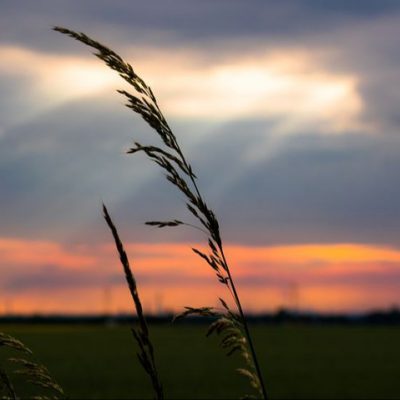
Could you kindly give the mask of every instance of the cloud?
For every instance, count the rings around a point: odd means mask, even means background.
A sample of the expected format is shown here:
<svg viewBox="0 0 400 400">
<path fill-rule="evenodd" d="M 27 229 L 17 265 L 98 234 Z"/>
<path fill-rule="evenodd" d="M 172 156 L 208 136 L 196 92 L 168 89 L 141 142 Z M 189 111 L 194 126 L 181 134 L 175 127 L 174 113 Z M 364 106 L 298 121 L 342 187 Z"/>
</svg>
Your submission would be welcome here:
<svg viewBox="0 0 400 400">
<path fill-rule="evenodd" d="M 203 192 L 220 219 L 226 241 L 263 244 L 277 243 L 338 242 L 336 241 L 399 244 L 399 216 L 400 193 L 397 189 L 397 172 L 400 167 L 397 136 L 382 134 L 378 135 L 364 134 L 324 135 L 305 132 L 287 137 L 274 133 L 275 120 L 251 119 L 217 124 L 200 123 L 196 128 L 201 134 L 190 134 L 193 124 L 189 121 L 172 120 L 172 125 L 194 165 Z M 177 231 L 166 233 L 143 227 L 142 223 L 149 219 L 174 217 L 187 219 L 183 197 L 164 180 L 161 172 L 142 156 L 123 156 L 123 149 L 128 147 L 133 138 L 144 143 L 156 143 L 156 137 L 138 117 L 132 115 L 113 99 L 92 99 L 63 104 L 47 115 L 6 131 L 0 140 L 0 172 L 2 185 L 0 204 L 3 211 L 1 234 L 28 237 L 32 235 L 45 239 L 56 237 L 60 240 L 102 240 L 107 233 L 99 211 L 102 199 L 107 203 L 130 240 L 180 240 L 187 235 L 188 240 L 196 240 L 195 233 Z"/>
<path fill-rule="evenodd" d="M 400 167 L 397 137 L 392 135 L 369 135 L 363 134 L 333 135 L 307 134 L 285 137 L 273 134 L 274 122 L 261 119 L 251 119 L 216 125 L 199 124 L 196 129 L 205 131 L 204 135 L 189 135 L 192 123 L 176 121 L 173 126 L 195 168 L 203 192 L 220 219 L 224 238 L 228 241 L 263 244 L 277 243 L 338 242 L 336 241 L 399 244 L 399 216 L 400 193 L 397 189 L 397 172 Z M 140 120 L 111 100 L 97 101 L 91 104 L 80 102 L 65 105 L 45 117 L 5 133 L 0 150 L 0 171 L 2 186 L 0 202 L 3 213 L 1 234 L 27 237 L 34 235 L 44 239 L 56 237 L 60 240 L 102 240 L 107 233 L 99 211 L 102 199 L 107 203 L 129 239 L 134 240 L 196 240 L 196 233 L 178 230 L 172 232 L 156 231 L 142 225 L 145 220 L 172 217 L 190 219 L 186 213 L 183 197 L 165 181 L 159 170 L 143 157 L 123 155 L 123 149 L 128 147 L 133 137 L 144 143 L 156 141 L 155 135 Z"/>
<path fill-rule="evenodd" d="M 272 243 L 349 242 L 399 244 L 399 216 L 400 193 L 396 182 L 399 168 L 398 138 L 390 135 L 377 136 L 364 134 L 337 136 L 304 135 L 284 138 L 276 143 L 274 138 L 265 139 L 264 121 L 253 121 L 227 124 L 216 134 L 197 144 L 193 152 L 193 164 L 198 172 L 200 185 L 209 203 L 219 218 L 224 238 L 229 242 L 266 245 Z M 178 241 L 177 236 L 193 238 L 190 232 L 180 233 L 176 231 L 165 233 L 144 228 L 137 232 L 133 227 L 134 219 L 132 213 L 143 216 L 143 220 L 171 217 L 189 219 L 185 211 L 184 199 L 158 175 L 159 179 L 155 177 L 143 184 L 140 191 L 134 191 L 114 204 L 116 216 L 130 237 L 139 240 L 142 236 L 149 240 L 161 240 L 167 237 Z M 248 155 L 256 151 L 259 157 L 255 160 Z M 137 160 L 138 165 L 145 165 L 145 161 Z"/>
<path fill-rule="evenodd" d="M 339 55 L 330 60 L 329 65 L 343 71 L 356 71 L 359 78 L 359 92 L 364 101 L 363 119 L 372 125 L 376 133 L 386 132 L 396 135 L 398 131 L 398 109 L 397 105 L 400 99 L 397 92 L 393 89 L 400 77 L 399 69 L 398 44 L 397 38 L 400 33 L 399 20 L 399 13 L 388 13 L 376 19 L 372 19 L 356 26 L 346 26 L 335 35 L 338 42 L 345 42 L 346 44 L 340 47 Z"/>
<path fill-rule="evenodd" d="M 220 40 L 239 40 L 244 37 L 252 40 L 261 39 L 265 41 L 280 41 L 306 38 L 310 36 L 321 35 L 341 28 L 347 24 L 353 26 L 361 22 L 376 19 L 385 15 L 392 15 L 399 12 L 399 3 L 395 0 L 383 0 L 379 2 L 369 0 L 354 4 L 344 1 L 337 1 L 333 4 L 327 4 L 314 0 L 287 0 L 269 3 L 258 0 L 251 1 L 250 5 L 238 1 L 222 0 L 217 3 L 210 1 L 199 2 L 195 0 L 166 0 L 161 4 L 155 0 L 144 3 L 137 0 L 128 3 L 122 0 L 114 1 L 111 7 L 108 2 L 91 0 L 84 3 L 72 3 L 64 4 L 46 0 L 37 1 L 34 5 L 30 2 L 25 0 L 14 1 L 4 0 L 2 4 L 1 33 L 3 40 L 12 43 L 24 41 L 32 46 L 52 48 L 62 51 L 56 42 L 51 40 L 48 30 L 54 24 L 63 24 L 79 30 L 90 30 L 93 34 L 102 35 L 107 38 L 114 38 L 124 44 L 133 43 L 138 44 L 144 41 L 157 41 L 161 43 L 207 43 Z"/>
<path fill-rule="evenodd" d="M 285 119 L 281 124 L 281 131 L 297 132 L 306 126 L 314 130 L 324 130 L 320 127 L 330 126 L 330 132 L 354 128 L 357 124 L 357 117 L 362 107 L 362 102 L 356 91 L 356 77 L 330 75 L 329 72 L 319 70 L 311 55 L 295 55 L 288 53 L 281 54 L 259 55 L 256 60 L 229 59 L 200 70 L 187 68 L 181 71 L 167 64 L 162 68 L 169 69 L 168 79 L 154 76 L 152 80 L 159 89 L 162 98 L 164 98 L 166 111 L 173 116 L 223 120 L 256 117 Z"/>
<path fill-rule="evenodd" d="M 54 242 L 33 240 L 29 241 L 19 239 L 1 238 L 0 241 L 0 255 L 2 264 L 12 268 L 14 265 L 29 264 L 31 268 L 53 263 L 57 263 L 58 266 L 65 268 L 83 268 L 93 266 L 95 262 L 93 256 L 75 254 L 65 251 L 60 244 Z"/>
<path fill-rule="evenodd" d="M 0 76 L 7 87 L 10 81 L 13 90 L 9 90 L 8 104 L 3 100 L 7 106 L 3 115 L 3 123 L 6 127 L 25 123 L 31 120 L 36 116 L 55 109 L 61 104 L 85 96 L 97 94 L 106 88 L 109 89 L 116 85 L 119 81 L 116 76 L 93 60 L 69 56 L 60 57 L 22 47 L 0 46 L 0 57 L 7 61 L 0 66 Z M 9 113 L 11 106 L 18 109 L 19 113 Z"/>
<path fill-rule="evenodd" d="M 233 4 L 222 1 L 217 5 L 178 2 L 154 8 L 142 4 L 136 5 L 117 2 L 111 11 L 107 4 L 97 4 L 92 10 L 88 4 L 56 9 L 43 0 L 31 13 L 22 13 L 19 5 L 5 3 L 5 9 L 17 17 L 34 21 L 24 25 L 37 30 L 38 19 L 79 14 L 79 20 L 86 21 L 88 32 L 101 41 L 106 31 L 112 46 L 122 53 L 155 88 L 168 115 L 173 117 L 218 118 L 227 119 L 248 117 L 281 118 L 280 129 L 284 131 L 339 131 L 379 129 L 384 123 L 383 114 L 395 118 L 396 95 L 388 81 L 397 69 L 392 54 L 396 49 L 395 38 L 398 32 L 398 4 L 392 1 L 382 2 L 378 6 L 368 1 L 356 7 L 341 2 L 334 6 L 321 7 L 316 1 L 286 1 L 257 7 L 257 13 L 237 1 Z M 29 73 L 36 86 L 23 85 L 29 89 L 18 100 L 31 99 L 21 111 L 37 112 L 65 100 L 95 93 L 106 97 L 107 90 L 119 86 L 114 75 L 88 54 L 88 50 L 70 40 L 48 30 L 46 39 L 41 37 L 37 44 L 47 44 L 45 48 L 34 47 L 24 36 L 10 42 L 5 35 L 1 52 L 5 68 L 21 75 Z M 377 74 L 389 68 L 392 72 L 383 78 Z M 237 23 L 243 14 L 249 16 L 247 23 Z M 381 60 L 378 72 L 374 67 L 376 55 Z M 395 101 L 379 101 L 385 93 Z M 219 13 L 229 13 L 222 25 Z M 118 24 L 118 30 L 107 25 L 110 20 Z M 164 38 L 161 44 L 155 37 L 156 31 Z M 89 12 L 99 16 L 95 24 Z M 200 28 L 204 35 L 193 35 Z M 130 19 L 139 17 L 137 25 Z M 186 15 L 181 21 L 176 15 Z M 206 40 L 211 33 L 213 41 Z M 188 25 L 190 18 L 197 19 Z M 386 42 L 378 39 L 383 36 Z"/>
<path fill-rule="evenodd" d="M 318 244 L 287 246 L 246 246 L 226 245 L 226 254 L 246 305 L 251 310 L 265 310 L 289 304 L 292 290 L 298 290 L 302 307 L 323 310 L 343 310 L 347 311 L 372 307 L 387 307 L 397 302 L 394 290 L 400 281 L 400 252 L 397 248 L 340 243 L 322 245 Z M 112 294 L 115 309 L 132 310 L 120 263 L 112 244 L 62 246 L 55 242 L 47 242 L 2 238 L 0 242 L 0 262 L 2 266 L 2 298 L 13 302 L 15 311 L 30 312 L 34 311 L 71 312 L 103 311 L 104 296 Z M 159 244 L 127 242 L 125 246 L 141 291 L 147 302 L 152 302 L 157 293 L 164 293 L 165 307 L 177 310 L 186 304 L 201 305 L 207 300 L 213 305 L 222 291 L 216 281 L 213 271 L 190 250 L 190 246 L 202 248 L 202 244 L 163 243 Z M 22 248 L 30 257 L 22 256 Z M 336 298 L 329 295 L 336 290 Z M 28 297 L 34 301 L 22 302 Z M 79 297 L 80 304 L 72 300 Z M 324 289 L 328 294 L 323 296 Z"/>
<path fill-rule="evenodd" d="M 357 92 L 357 76 L 335 74 L 322 69 L 312 54 L 305 51 L 272 51 L 247 58 L 231 56 L 215 61 L 207 60 L 206 54 L 193 51 L 180 51 L 179 55 L 169 53 L 159 48 L 145 48 L 135 53 L 145 53 L 136 67 L 145 72 L 145 78 L 156 89 L 166 114 L 172 118 L 201 119 L 222 121 L 253 117 L 282 119 L 276 131 L 296 133 L 305 128 L 321 131 L 338 132 L 353 130 L 362 125 L 358 117 L 363 107 L 362 100 Z M 14 80 L 18 101 L 27 103 L 20 104 L 21 114 L 4 114 L 4 125 L 20 124 L 38 114 L 53 110 L 59 105 L 85 96 L 106 98 L 117 88 L 127 88 L 123 80 L 91 56 L 79 57 L 52 55 L 23 48 L 4 46 L 0 48 L 0 57 L 8 61 L 0 69 L 0 74 Z M 24 92 L 24 100 L 18 95 L 18 91 Z M 23 85 L 18 84 L 21 76 L 24 80 Z"/>
</svg>

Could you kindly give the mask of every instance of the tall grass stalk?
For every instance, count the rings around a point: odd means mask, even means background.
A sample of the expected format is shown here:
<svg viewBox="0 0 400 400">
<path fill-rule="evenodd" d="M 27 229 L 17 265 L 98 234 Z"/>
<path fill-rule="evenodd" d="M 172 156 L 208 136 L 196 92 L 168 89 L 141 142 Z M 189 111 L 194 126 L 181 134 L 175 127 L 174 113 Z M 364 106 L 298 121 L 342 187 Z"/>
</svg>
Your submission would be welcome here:
<svg viewBox="0 0 400 400">
<path fill-rule="evenodd" d="M 105 205 L 103 203 L 103 209 L 104 217 L 112 233 L 124 272 L 129 289 L 136 309 L 139 325 L 138 329 L 132 328 L 133 335 L 138 344 L 140 351 L 137 355 L 140 362 L 146 372 L 149 376 L 155 393 L 156 399 L 161 400 L 164 398 L 163 389 L 158 374 L 155 361 L 154 350 L 150 337 L 148 328 L 144 314 L 135 279 L 130 266 L 129 260 L 117 230 L 111 218 Z"/>
<path fill-rule="evenodd" d="M 112 50 L 84 34 L 60 27 L 54 27 L 54 30 L 67 35 L 87 45 L 96 50 L 95 56 L 105 62 L 107 66 L 114 70 L 135 89 L 135 95 L 124 90 L 118 90 L 127 100 L 126 106 L 142 117 L 157 133 L 164 144 L 164 148 L 153 146 L 144 146 L 139 143 L 135 142 L 133 147 L 126 152 L 130 154 L 141 152 L 145 153 L 150 159 L 161 167 L 166 177 L 186 198 L 186 205 L 189 211 L 199 224 L 198 228 L 207 234 L 208 251 L 204 252 L 196 248 L 191 249 L 214 270 L 218 280 L 231 294 L 236 308 L 233 312 L 225 300 L 221 298 L 222 311 L 217 311 L 209 307 L 197 308 L 187 307 L 180 317 L 193 314 L 204 315 L 214 315 L 217 319 L 211 325 L 207 334 L 215 333 L 222 335 L 221 344 L 229 356 L 238 350 L 246 363 L 246 368 L 241 368 L 237 371 L 248 377 L 252 386 L 257 390 L 260 397 L 266 399 L 267 395 L 261 371 L 251 336 L 234 280 L 225 255 L 218 221 L 214 213 L 206 203 L 199 189 L 196 176 L 191 165 L 187 160 L 161 110 L 151 88 L 136 73 L 130 64 L 126 62 Z M 157 226 L 161 228 L 183 225 L 194 226 L 179 220 L 174 219 L 166 221 L 149 221 L 148 225 Z"/>
<path fill-rule="evenodd" d="M 37 399 L 55 399 L 66 398 L 63 390 L 50 374 L 47 368 L 42 364 L 32 361 L 32 352 L 24 343 L 13 337 L 4 333 L 0 332 L 0 347 L 10 349 L 19 355 L 7 359 L 8 362 L 14 364 L 18 369 L 12 368 L 12 373 L 24 376 L 25 382 L 41 388 L 41 392 L 33 397 Z M 7 371 L 4 365 L 0 365 L 0 395 L 2 399 L 10 399 L 15 400 L 21 398 L 14 386 L 9 371 Z"/>
</svg>

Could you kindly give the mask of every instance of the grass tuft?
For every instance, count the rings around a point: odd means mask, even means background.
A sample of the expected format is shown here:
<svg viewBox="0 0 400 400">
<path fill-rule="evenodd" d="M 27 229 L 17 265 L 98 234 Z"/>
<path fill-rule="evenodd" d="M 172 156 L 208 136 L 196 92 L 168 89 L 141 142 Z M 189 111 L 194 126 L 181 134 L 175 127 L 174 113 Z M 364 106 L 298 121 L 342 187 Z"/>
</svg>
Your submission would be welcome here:
<svg viewBox="0 0 400 400">
<path fill-rule="evenodd" d="M 103 211 L 105 220 L 112 233 L 115 243 L 125 275 L 128 286 L 135 306 L 139 323 L 138 329 L 132 328 L 133 335 L 139 347 L 140 351 L 137 355 L 142 366 L 149 376 L 157 399 L 161 400 L 164 398 L 163 389 L 158 374 L 155 361 L 154 350 L 150 337 L 147 323 L 144 314 L 135 279 L 130 266 L 128 257 L 125 251 L 117 230 L 111 218 L 105 205 L 103 203 Z"/>
<path fill-rule="evenodd" d="M 182 225 L 192 226 L 206 233 L 208 248 L 207 252 L 203 252 L 196 248 L 191 249 L 212 268 L 218 280 L 225 288 L 232 297 L 236 309 L 232 310 L 226 301 L 221 299 L 222 311 L 215 311 L 208 307 L 198 309 L 187 307 L 180 317 L 192 314 L 203 315 L 213 314 L 217 320 L 211 325 L 209 333 L 215 332 L 221 336 L 221 345 L 228 355 L 239 351 L 247 367 L 239 369 L 239 373 L 247 377 L 252 388 L 256 390 L 261 398 L 267 399 L 267 395 L 261 372 L 246 319 L 234 281 L 225 255 L 218 221 L 214 213 L 207 204 L 199 190 L 196 176 L 191 165 L 186 159 L 176 138 L 166 120 L 159 106 L 153 91 L 135 71 L 133 67 L 112 50 L 84 34 L 60 27 L 54 27 L 54 30 L 71 37 L 96 50 L 94 54 L 132 86 L 135 91 L 133 94 L 123 90 L 118 90 L 127 100 L 126 106 L 138 114 L 156 131 L 165 147 L 149 146 L 135 142 L 133 147 L 126 152 L 130 154 L 144 152 L 149 159 L 159 165 L 169 182 L 179 190 L 185 197 L 188 210 L 200 226 L 194 225 L 176 220 L 164 222 L 152 221 L 147 224 L 161 228 Z M 120 254 L 122 261 L 125 256 Z"/>
<path fill-rule="evenodd" d="M 12 374 L 17 374 L 22 376 L 25 378 L 25 382 L 44 389 L 45 394 L 37 394 L 34 398 L 41 399 L 49 398 L 54 399 L 65 398 L 64 392 L 60 385 L 54 380 L 45 366 L 36 362 L 20 357 L 10 357 L 7 361 L 16 365 L 18 365 L 18 369 L 10 368 Z M 20 398 L 12 382 L 11 375 L 3 366 L 0 366 L 0 392 L 1 398 L 10 399 L 14 400 Z M 10 349 L 15 352 L 24 354 L 24 356 L 32 357 L 32 351 L 20 341 L 13 337 L 4 333 L 0 332 L 0 347 L 4 347 Z"/>
</svg>

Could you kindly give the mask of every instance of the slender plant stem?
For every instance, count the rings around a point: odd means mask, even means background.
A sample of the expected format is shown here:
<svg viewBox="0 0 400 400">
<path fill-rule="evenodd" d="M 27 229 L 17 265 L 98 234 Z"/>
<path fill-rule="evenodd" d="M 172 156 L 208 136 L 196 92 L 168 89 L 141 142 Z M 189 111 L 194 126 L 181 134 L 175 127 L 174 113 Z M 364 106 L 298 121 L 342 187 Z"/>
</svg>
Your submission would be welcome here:
<svg viewBox="0 0 400 400">
<path fill-rule="evenodd" d="M 0 382 L 4 384 L 4 385 L 8 391 L 10 396 L 11 396 L 10 399 L 15 400 L 17 400 L 17 396 L 13 386 L 9 378 L 7 373 L 1 368 L 0 369 Z"/>
<path fill-rule="evenodd" d="M 153 344 L 152 344 L 146 319 L 143 310 L 135 278 L 131 269 L 128 257 L 123 244 L 116 227 L 111 218 L 105 205 L 103 203 L 103 209 L 104 217 L 112 233 L 115 243 L 125 275 L 126 279 L 136 310 L 139 323 L 139 329 L 133 328 L 132 332 L 139 346 L 141 351 L 138 355 L 140 361 L 145 370 L 150 377 L 155 394 L 157 400 L 164 400 L 164 394 L 163 389 L 156 366 Z"/>
<path fill-rule="evenodd" d="M 183 224 L 181 224 L 195 229 L 200 231 L 206 235 L 210 234 L 209 233 L 200 227 L 197 226 L 189 223 L 183 222 Z"/>
<path fill-rule="evenodd" d="M 217 329 L 217 333 L 233 327 L 235 333 L 229 332 L 230 336 L 225 336 L 224 348 L 230 348 L 228 355 L 240 349 L 252 371 L 241 369 L 237 371 L 250 378 L 252 384 L 263 398 L 267 399 L 266 391 L 248 326 L 230 270 L 224 254 L 219 228 L 219 224 L 213 212 L 202 198 L 191 166 L 187 161 L 173 133 L 159 108 L 158 103 L 150 87 L 136 74 L 131 65 L 127 63 L 116 53 L 82 33 L 78 33 L 61 27 L 56 27 L 53 29 L 70 36 L 97 50 L 96 56 L 103 60 L 109 67 L 118 72 L 122 78 L 135 88 L 137 93 L 133 95 L 123 90 L 117 91 L 128 99 L 127 107 L 140 115 L 159 135 L 163 142 L 169 150 L 164 150 L 158 147 L 150 146 L 142 146 L 138 144 L 127 153 L 134 153 L 138 151 L 144 151 L 150 159 L 156 162 L 160 167 L 166 171 L 166 178 L 186 196 L 188 209 L 200 222 L 208 232 L 200 228 L 202 232 L 209 234 L 208 242 L 213 254 L 207 255 L 196 249 L 192 249 L 209 264 L 216 272 L 219 281 L 225 285 L 231 294 L 236 306 L 238 316 L 231 312 L 224 300 L 219 298 L 227 312 L 210 326 L 209 334 Z M 210 315 L 210 308 L 203 308 L 197 309 L 189 308 L 184 312 L 184 316 L 192 314 Z M 176 220 L 169 222 L 153 222 L 148 224 L 162 226 L 176 226 L 184 223 Z M 238 319 L 240 319 L 241 327 L 236 330 Z M 150 350 L 150 359 L 152 360 L 152 354 Z M 189 176 L 190 182 L 185 178 Z M 186 176 L 181 176 L 182 171 Z"/>
<path fill-rule="evenodd" d="M 231 274 L 224 252 L 222 244 L 222 240 L 217 244 L 221 254 L 224 263 L 226 267 L 226 271 L 229 279 L 228 286 L 233 297 L 239 313 L 244 329 L 245 333 L 249 346 L 254 365 L 259 379 L 262 392 L 264 400 L 267 400 L 268 398 L 263 378 L 253 343 L 250 333 L 245 315 Z M 199 190 L 195 180 L 191 175 L 190 178 L 199 197 L 202 201 L 202 197 Z M 184 162 L 186 163 L 182 153 L 181 154 Z M 220 238 L 220 234 L 218 231 L 218 235 Z"/>
<path fill-rule="evenodd" d="M 262 392 L 264 399 L 267 400 L 268 398 L 263 378 L 254 347 L 253 343 L 248 326 L 241 304 L 235 285 L 226 260 L 222 246 L 219 246 L 221 253 L 224 262 L 227 267 L 227 272 L 229 279 L 230 284 L 234 298 L 236 304 L 242 321 L 246 336 L 250 349 L 256 371 L 259 379 Z"/>
</svg>

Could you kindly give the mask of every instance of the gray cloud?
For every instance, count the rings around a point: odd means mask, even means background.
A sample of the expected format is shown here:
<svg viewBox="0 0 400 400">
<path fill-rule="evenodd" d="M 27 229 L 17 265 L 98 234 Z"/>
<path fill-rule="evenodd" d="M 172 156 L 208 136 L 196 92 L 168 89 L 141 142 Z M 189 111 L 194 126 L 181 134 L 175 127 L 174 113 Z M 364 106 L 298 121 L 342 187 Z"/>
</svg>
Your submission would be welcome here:
<svg viewBox="0 0 400 400">
<path fill-rule="evenodd" d="M 359 87 L 366 104 L 365 115 L 383 128 L 379 134 L 370 136 L 363 133 L 337 136 L 309 132 L 277 140 L 273 121 L 257 120 L 232 121 L 221 126 L 203 124 L 209 135 L 201 139 L 190 136 L 197 121 L 173 121 L 198 172 L 201 186 L 220 217 L 226 240 L 259 244 L 354 241 L 399 244 L 400 208 L 400 191 L 397 179 L 400 163 L 397 129 L 399 96 L 396 90 L 399 76 L 398 41 L 398 14 L 400 5 L 398 1 L 329 2 L 309 1 L 252 2 L 218 1 L 112 2 L 57 2 L 45 0 L 34 2 L 4 0 L 0 20 L 1 42 L 26 46 L 54 53 L 77 52 L 76 44 L 48 31 L 51 24 L 62 24 L 86 31 L 119 47 L 163 43 L 172 48 L 182 45 L 223 48 L 223 43 L 236 43 L 232 50 L 240 56 L 243 43 L 274 47 L 285 45 L 338 51 L 324 60 L 331 69 L 355 73 L 360 79 Z M 147 219 L 183 216 L 184 201 L 144 159 L 123 157 L 120 151 L 135 137 L 147 141 L 149 130 L 138 118 L 130 116 L 114 98 L 70 103 L 5 130 L 0 137 L 0 205 L 2 216 L 1 235 L 50 237 L 61 240 L 109 240 L 100 213 L 100 203 L 103 198 L 109 205 L 127 238 L 138 240 L 178 240 L 198 238 L 197 234 L 176 230 L 167 232 L 142 227 L 140 223 Z M 11 81 L 3 78 L 1 82 L 0 113 L 3 121 L 23 103 L 25 81 Z M 245 157 L 255 149 L 261 150 L 261 159 L 250 163 Z M 148 140 L 155 141 L 151 133 Z"/>
<path fill-rule="evenodd" d="M 254 144 L 263 145 L 263 136 L 256 131 L 263 131 L 266 123 L 253 121 L 248 124 L 227 125 L 225 131 L 197 145 L 193 163 L 199 171 L 200 185 L 220 219 L 226 240 L 251 244 L 334 242 L 364 242 L 400 245 L 400 190 L 397 182 L 400 165 L 399 138 L 391 135 L 369 136 L 364 134 L 344 136 L 306 134 L 287 138 L 286 142 L 274 156 L 247 165 L 242 159 L 243 152 Z M 162 180 L 161 172 L 159 177 L 155 177 L 114 204 L 115 215 L 129 238 L 136 240 L 193 240 L 200 237 L 194 232 L 182 232 L 178 229 L 163 231 L 148 228 L 136 229 L 139 215 L 145 220 L 171 217 L 186 218 L 183 196 Z M 145 161 L 135 160 L 136 165 L 145 166 Z M 264 145 L 268 153 L 268 140 Z"/>
<path fill-rule="evenodd" d="M 269 2 L 254 0 L 247 2 L 227 0 L 199 2 L 195 0 L 135 1 L 128 2 L 120 0 L 114 1 L 112 5 L 106 1 L 67 2 L 43 0 L 34 2 L 13 0 L 3 0 L 0 21 L 2 41 L 13 43 L 25 43 L 32 47 L 62 51 L 73 48 L 67 44 L 61 47 L 48 31 L 49 27 L 55 24 L 63 24 L 75 29 L 86 30 L 95 35 L 102 35 L 103 39 L 111 37 L 130 44 L 137 44 L 147 40 L 161 42 L 170 41 L 192 43 L 223 39 L 248 38 L 265 40 L 296 39 L 340 28 L 344 26 L 398 12 L 400 8 L 398 1 L 392 0 L 353 2 L 344 1 L 327 2 L 316 0 L 288 0 Z"/>
<path fill-rule="evenodd" d="M 11 292 L 14 294 L 23 293 L 29 290 L 54 290 L 61 289 L 102 288 L 118 285 L 125 285 L 126 283 L 124 275 L 122 271 L 111 272 L 87 269 L 82 269 L 75 271 L 67 270 L 54 265 L 45 265 L 33 271 L 27 265 L 23 274 L 15 274 L 7 278 L 2 282 L 1 287 L 3 292 Z M 215 280 L 211 273 L 209 277 L 195 277 L 176 272 L 168 271 L 164 273 L 157 272 L 157 275 L 150 273 L 136 273 L 135 277 L 141 286 L 147 285 L 168 284 L 180 284 L 203 285 L 213 283 Z"/>
<path fill-rule="evenodd" d="M 6 282 L 2 282 L 2 287 L 3 291 L 17 293 L 23 293 L 30 289 L 39 290 L 48 289 L 71 288 L 103 287 L 111 283 L 123 283 L 123 277 L 116 274 L 93 274 L 93 271 L 87 271 L 81 270 L 72 274 L 70 270 L 66 270 L 56 266 L 46 265 L 31 272 L 28 265 L 24 274 L 20 274 L 8 278 Z"/>
<path fill-rule="evenodd" d="M 368 135 L 363 133 L 337 135 L 306 133 L 276 139 L 273 120 L 230 121 L 223 126 L 212 125 L 207 127 L 209 133 L 201 138 L 189 136 L 191 122 L 173 121 L 177 136 L 184 139 L 184 145 L 198 173 L 201 186 L 220 219 L 226 240 L 256 244 L 326 242 L 364 242 L 400 244 L 400 189 L 397 181 L 400 168 L 399 137 L 390 134 Z M 168 231 L 151 229 L 141 226 L 147 219 L 186 218 L 184 198 L 164 180 L 162 174 L 144 157 L 122 155 L 122 149 L 130 144 L 132 139 L 155 143 L 157 137 L 136 117 L 131 115 L 116 102 L 90 99 L 82 102 L 73 102 L 9 131 L 0 140 L 0 160 L 2 224 L 0 230 L 2 236 L 31 236 L 64 240 L 96 241 L 109 238 L 100 214 L 101 200 L 105 200 L 127 239 L 136 240 L 199 240 L 198 234 L 177 229 Z M 255 147 L 262 156 L 257 162 L 245 158 Z"/>
<path fill-rule="evenodd" d="M 358 242 L 399 243 L 400 209 L 400 191 L 397 184 L 400 157 L 398 153 L 399 139 L 395 137 L 369 137 L 361 134 L 349 136 L 333 136 L 323 137 L 314 135 L 292 138 L 283 151 L 273 159 L 261 162 L 249 169 L 245 175 L 227 188 L 219 206 L 227 222 L 226 230 L 233 240 L 238 240 L 243 233 L 248 236 L 251 241 L 263 244 L 281 242 L 291 243 L 320 242 Z M 245 233 L 240 227 L 246 227 Z M 236 226 L 231 225 L 234 219 Z"/>
<path fill-rule="evenodd" d="M 398 263 L 380 262 L 381 271 L 366 271 L 350 262 L 346 262 L 349 271 L 338 274 L 322 273 L 317 274 L 312 270 L 303 268 L 310 265 L 296 265 L 289 276 L 281 273 L 281 267 L 291 267 L 282 262 L 267 267 L 263 263 L 260 273 L 247 276 L 239 276 L 236 280 L 241 287 L 259 288 L 278 287 L 285 289 L 292 287 L 294 283 L 302 287 L 306 286 L 321 285 L 325 287 L 348 285 L 354 287 L 396 287 L 400 282 L 400 272 L 398 268 Z M 28 265 L 21 265 L 19 269 L 23 269 L 24 273 L 12 275 L 3 280 L 1 287 L 3 292 L 17 294 L 32 290 L 36 291 L 65 289 L 98 288 L 125 285 L 125 279 L 123 273 L 116 268 L 115 272 L 101 268 L 94 271 L 90 269 L 80 269 L 75 271 L 67 270 L 55 265 L 44 265 L 32 271 Z M 175 285 L 184 284 L 192 286 L 200 286 L 213 284 L 215 278 L 211 272 L 208 276 L 194 276 L 174 271 L 172 262 L 171 269 L 164 272 L 150 273 L 142 272 L 134 274 L 141 288 L 147 285 L 166 285 L 171 284 Z M 260 266 L 250 263 L 248 267 Z M 362 266 L 368 266 L 367 262 Z M 371 264 L 376 267 L 376 263 Z"/>
</svg>

